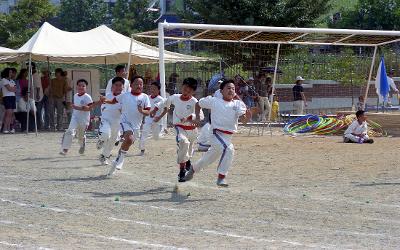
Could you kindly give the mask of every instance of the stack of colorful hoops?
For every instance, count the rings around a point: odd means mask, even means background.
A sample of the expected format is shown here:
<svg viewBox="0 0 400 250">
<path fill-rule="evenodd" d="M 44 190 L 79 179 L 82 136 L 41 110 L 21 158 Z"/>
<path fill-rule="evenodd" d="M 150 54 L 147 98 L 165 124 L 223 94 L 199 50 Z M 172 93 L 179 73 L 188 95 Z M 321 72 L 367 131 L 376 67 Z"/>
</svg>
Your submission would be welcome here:
<svg viewBox="0 0 400 250">
<path fill-rule="evenodd" d="M 306 116 L 299 117 L 288 122 L 284 128 L 284 132 L 290 134 L 299 134 L 310 133 L 316 135 L 334 135 L 343 134 L 344 130 L 350 125 L 355 118 L 355 115 L 350 115 L 339 117 L 332 117 L 313 115 L 304 115 Z M 386 136 L 385 132 L 380 125 L 368 119 L 369 132 L 368 132 L 370 136 Z"/>
</svg>

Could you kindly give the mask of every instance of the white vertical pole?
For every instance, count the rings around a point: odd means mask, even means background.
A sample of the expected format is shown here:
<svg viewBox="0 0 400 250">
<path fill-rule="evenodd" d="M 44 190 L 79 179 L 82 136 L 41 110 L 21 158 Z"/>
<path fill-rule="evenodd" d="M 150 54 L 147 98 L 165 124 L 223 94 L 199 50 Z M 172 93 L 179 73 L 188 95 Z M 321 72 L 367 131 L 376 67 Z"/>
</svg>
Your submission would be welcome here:
<svg viewBox="0 0 400 250">
<path fill-rule="evenodd" d="M 161 21 L 158 25 L 158 33 L 159 61 L 159 72 L 160 76 L 161 92 L 161 96 L 165 98 L 166 97 L 166 93 L 165 74 L 165 70 L 164 51 L 164 29 L 163 24 Z"/>
<path fill-rule="evenodd" d="M 369 75 L 366 88 L 364 98 L 364 107 L 363 105 L 364 111 L 366 106 L 368 95 L 370 84 L 371 79 L 374 66 L 377 50 L 378 46 L 375 46 L 372 60 L 371 64 L 370 69 Z"/>
<path fill-rule="evenodd" d="M 159 73 L 161 89 L 161 96 L 165 98 L 166 98 L 166 91 L 165 74 L 165 70 L 164 51 L 164 27 L 162 22 L 158 22 L 158 37 L 159 57 Z M 161 124 L 162 124 L 162 130 L 163 130 L 167 128 L 167 117 L 163 117 Z"/>
<path fill-rule="evenodd" d="M 275 87 L 277 74 L 278 64 L 280 52 L 280 48 L 281 44 L 279 43 L 277 47 L 275 63 L 274 73 L 272 85 L 272 93 L 269 99 L 270 104 L 268 117 L 268 121 L 270 122 L 271 116 L 272 107 L 273 97 L 275 91 Z"/>
<path fill-rule="evenodd" d="M 131 40 L 129 52 L 128 63 L 127 69 L 128 71 L 127 78 L 129 81 L 130 77 L 130 72 L 131 62 L 131 58 L 133 43 L 133 35 L 131 35 Z"/>
</svg>

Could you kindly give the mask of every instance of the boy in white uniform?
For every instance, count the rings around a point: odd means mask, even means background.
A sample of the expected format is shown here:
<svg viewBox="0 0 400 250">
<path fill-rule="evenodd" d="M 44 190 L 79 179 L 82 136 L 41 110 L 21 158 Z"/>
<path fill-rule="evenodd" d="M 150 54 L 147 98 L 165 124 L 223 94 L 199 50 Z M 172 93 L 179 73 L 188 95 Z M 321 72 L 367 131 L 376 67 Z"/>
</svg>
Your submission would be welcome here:
<svg viewBox="0 0 400 250">
<path fill-rule="evenodd" d="M 126 69 L 124 65 L 117 65 L 115 69 L 115 77 L 120 77 L 124 79 L 122 94 L 127 92 L 131 92 L 130 82 L 124 77 L 127 77 L 127 74 Z M 115 78 L 113 78 L 108 81 L 105 91 L 105 95 L 112 94 L 112 80 Z"/>
<path fill-rule="evenodd" d="M 140 139 L 139 147 L 141 151 L 140 155 L 144 155 L 145 151 L 145 142 L 151 131 L 153 139 L 158 140 L 161 132 L 161 128 L 162 126 L 160 123 L 160 117 L 159 117 L 162 112 L 162 110 L 158 110 L 154 115 L 146 116 L 144 122 L 141 134 Z M 160 108 L 162 106 L 161 105 L 165 100 L 166 99 L 160 96 L 160 92 L 161 86 L 159 82 L 152 82 L 150 86 L 150 91 L 151 95 L 150 97 L 151 111 L 153 111 L 157 104 Z"/>
<path fill-rule="evenodd" d="M 344 142 L 347 143 L 373 143 L 374 141 L 368 137 L 367 132 L 368 132 L 367 121 L 366 123 L 367 118 L 365 115 L 365 111 L 360 110 L 356 112 L 356 116 L 358 118 L 354 121 L 352 123 L 346 130 L 344 134 Z"/>
<path fill-rule="evenodd" d="M 99 139 L 97 143 L 97 149 L 102 149 L 99 159 L 102 164 L 108 165 L 108 160 L 111 154 L 112 149 L 115 143 L 115 140 L 119 138 L 121 112 L 121 106 L 120 102 L 115 104 L 103 104 L 101 107 L 102 116 L 101 114 L 101 121 L 99 131 Z M 124 79 L 121 77 L 116 77 L 112 79 L 112 88 L 111 86 L 112 93 L 105 96 L 108 100 L 112 100 L 121 94 L 124 86 Z"/>
<path fill-rule="evenodd" d="M 191 166 L 190 160 L 193 154 L 193 146 L 197 136 L 197 129 L 193 122 L 196 119 L 203 119 L 204 117 L 202 112 L 198 114 L 198 116 L 195 115 L 195 106 L 198 101 L 193 95 L 195 93 L 197 86 L 197 80 L 193 78 L 187 78 L 183 80 L 182 89 L 182 94 L 176 94 L 169 96 L 165 103 L 163 113 L 158 117 L 162 118 L 167 113 L 168 109 L 171 105 L 174 105 L 173 118 L 173 125 L 175 126 L 176 134 L 176 141 L 178 146 L 177 155 L 177 162 L 179 165 L 180 170 L 178 176 L 178 181 L 182 183 L 186 172 Z M 156 113 L 160 107 L 156 104 L 156 108 L 153 110 L 152 115 Z"/>
<path fill-rule="evenodd" d="M 88 83 L 85 79 L 81 79 L 77 81 L 77 93 L 74 95 L 72 107 L 73 111 L 71 120 L 69 126 L 67 130 L 64 134 L 62 140 L 62 146 L 60 154 L 66 155 L 68 151 L 71 146 L 73 137 L 76 134 L 78 138 L 80 146 L 79 153 L 82 154 L 85 152 L 85 147 L 86 139 L 85 132 L 90 121 L 90 110 L 101 103 L 99 102 L 93 103 L 92 99 L 90 95 L 86 93 L 86 88 Z"/>
<path fill-rule="evenodd" d="M 196 106 L 196 114 L 200 114 L 201 108 L 211 109 L 212 124 L 211 127 L 213 134 L 210 141 L 211 145 L 210 149 L 204 154 L 200 160 L 195 163 L 185 175 L 184 180 L 188 181 L 192 179 L 195 172 L 199 172 L 203 168 L 213 163 L 219 159 L 219 163 L 217 169 L 218 173 L 217 186 L 228 186 L 225 181 L 225 177 L 232 164 L 234 153 L 234 147 L 231 142 L 232 134 L 237 131 L 238 119 L 242 119 L 242 122 L 247 122 L 250 117 L 250 111 L 246 109 L 246 105 L 240 100 L 234 99 L 235 95 L 235 86 L 233 80 L 225 80 L 220 86 L 223 99 L 215 97 L 209 96 L 201 99 Z M 199 119 L 194 122 L 199 124 Z"/>
<path fill-rule="evenodd" d="M 140 128 L 144 115 L 149 115 L 151 106 L 149 98 L 147 94 L 142 93 L 143 89 L 143 84 L 144 80 L 141 76 L 137 76 L 133 78 L 130 88 L 131 87 L 132 91 L 119 95 L 112 100 L 107 100 L 103 97 L 100 99 L 105 103 L 111 104 L 115 104 L 120 103 L 121 107 L 121 129 L 122 127 L 124 141 L 123 142 L 116 158 L 112 163 L 112 166 L 108 174 L 109 177 L 114 173 L 117 168 L 119 170 L 123 168 L 124 157 L 129 149 L 130 147 L 139 136 Z"/>
</svg>

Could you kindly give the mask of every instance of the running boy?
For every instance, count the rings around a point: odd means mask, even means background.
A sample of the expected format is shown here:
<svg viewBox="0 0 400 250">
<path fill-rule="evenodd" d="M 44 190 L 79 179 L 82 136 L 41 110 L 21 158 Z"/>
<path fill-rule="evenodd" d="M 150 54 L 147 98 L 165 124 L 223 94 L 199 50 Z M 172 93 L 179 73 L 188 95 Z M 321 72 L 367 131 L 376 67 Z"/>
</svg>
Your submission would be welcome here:
<svg viewBox="0 0 400 250">
<path fill-rule="evenodd" d="M 160 117 L 159 117 L 163 110 L 158 110 L 153 113 L 152 112 L 156 107 L 157 104 L 160 107 L 165 100 L 166 99 L 160 96 L 160 92 L 161 86 L 159 82 L 156 81 L 151 83 L 150 88 L 150 94 L 151 114 L 150 116 L 146 116 L 144 122 L 140 139 L 139 147 L 141 151 L 140 155 L 144 155 L 145 151 L 145 142 L 151 131 L 152 137 L 158 141 L 161 130 Z"/>
<path fill-rule="evenodd" d="M 101 121 L 99 131 L 99 139 L 97 143 L 97 149 L 102 149 L 99 159 L 102 164 L 107 165 L 109 164 L 108 161 L 110 157 L 112 149 L 115 143 L 119 136 L 120 126 L 121 110 L 121 106 L 120 102 L 115 104 L 103 104 L 101 107 L 102 116 L 101 114 Z M 124 87 L 124 78 L 120 77 L 116 77 L 112 79 L 111 93 L 107 94 L 106 97 L 107 99 L 112 100 L 121 94 Z"/>
<path fill-rule="evenodd" d="M 196 115 L 200 114 L 201 108 L 210 109 L 212 122 L 211 127 L 213 134 L 210 140 L 211 146 L 209 150 L 203 155 L 201 159 L 194 164 L 186 174 L 183 181 L 188 181 L 192 179 L 195 172 L 199 172 L 203 168 L 213 163 L 219 159 L 219 162 L 217 170 L 218 172 L 217 185 L 225 187 L 229 185 L 224 181 L 228 171 L 232 164 L 234 153 L 234 147 L 231 142 L 232 134 L 237 131 L 238 119 L 241 119 L 242 122 L 247 122 L 251 116 L 250 111 L 246 109 L 246 105 L 240 100 L 234 99 L 235 95 L 235 86 L 233 80 L 225 80 L 220 86 L 223 99 L 210 96 L 203 98 L 196 104 Z M 200 120 L 196 120 L 195 123 L 198 124 Z"/>
<path fill-rule="evenodd" d="M 186 172 L 191 166 L 190 160 L 193 153 L 193 146 L 197 136 L 197 129 L 194 123 L 194 119 L 199 120 L 205 118 L 202 112 L 195 115 L 195 106 L 198 101 L 193 95 L 197 88 L 197 80 L 193 78 L 187 78 L 183 80 L 182 89 L 182 94 L 176 94 L 169 96 L 165 103 L 163 113 L 159 116 L 160 120 L 167 112 L 171 104 L 174 105 L 173 118 L 173 125 L 175 126 L 176 134 L 176 139 L 178 147 L 177 154 L 177 162 L 179 165 L 180 170 L 178 176 L 178 181 L 182 183 Z M 160 108 L 156 105 L 157 109 L 153 110 L 152 115 Z"/>
<path fill-rule="evenodd" d="M 71 146 L 73 137 L 76 134 L 78 138 L 80 146 L 79 153 L 83 155 L 85 151 L 86 137 L 85 132 L 90 121 L 90 110 L 102 102 L 93 103 L 92 99 L 90 95 L 86 93 L 86 90 L 88 83 L 85 79 L 81 79 L 77 81 L 77 93 L 74 95 L 72 107 L 73 111 L 71 120 L 69 126 L 67 130 L 64 134 L 62 140 L 62 146 L 60 154 L 65 155 L 67 154 L 69 149 Z"/>
<path fill-rule="evenodd" d="M 366 123 L 367 118 L 365 114 L 365 111 L 360 110 L 356 112 L 356 117 L 357 119 L 352 122 L 352 123 L 347 129 L 344 134 L 344 142 L 347 143 L 373 143 L 374 141 L 368 137 L 367 132 L 368 132 L 367 121 Z"/>
<path fill-rule="evenodd" d="M 116 105 L 118 102 L 121 106 L 121 129 L 122 127 L 124 141 L 123 142 L 116 158 L 112 163 L 112 166 L 108 174 L 109 177 L 114 173 L 117 168 L 119 170 L 123 168 L 124 157 L 131 146 L 138 137 L 139 136 L 140 128 L 144 115 L 149 115 L 151 106 L 149 98 L 147 94 L 142 93 L 143 89 L 143 85 L 144 79 L 140 76 L 135 76 L 130 84 L 131 92 L 127 92 L 123 94 L 117 96 L 112 100 L 107 100 L 103 97 L 100 99 L 105 103 L 112 104 Z"/>
</svg>

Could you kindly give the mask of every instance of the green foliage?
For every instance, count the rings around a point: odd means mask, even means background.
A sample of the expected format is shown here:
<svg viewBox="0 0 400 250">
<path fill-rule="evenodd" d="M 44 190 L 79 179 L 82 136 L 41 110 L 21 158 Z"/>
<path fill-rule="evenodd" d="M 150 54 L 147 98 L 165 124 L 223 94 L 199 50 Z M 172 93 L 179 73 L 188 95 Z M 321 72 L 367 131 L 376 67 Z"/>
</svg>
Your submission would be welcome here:
<svg viewBox="0 0 400 250">
<path fill-rule="evenodd" d="M 340 28 L 372 29 L 383 30 L 398 30 L 400 27 L 400 0 L 359 0 L 354 8 L 346 9 L 342 9 L 342 18 L 339 22 L 335 23 L 329 22 L 329 27 Z"/>
<path fill-rule="evenodd" d="M 52 18 L 56 15 L 56 8 L 47 0 L 20 0 L 17 4 L 11 13 L 8 15 L 0 14 L 0 43 L 7 47 L 13 48 L 17 48 L 24 44 L 37 30 L 43 22 L 47 21 Z"/>
<path fill-rule="evenodd" d="M 135 32 L 147 31 L 153 29 L 157 27 L 157 23 L 154 22 L 158 17 L 159 14 L 157 13 L 147 11 L 148 4 L 148 0 L 137 0 L 133 1 L 127 0 L 117 0 L 113 9 L 113 17 L 112 26 L 114 30 L 125 35 L 129 36 Z"/>
<path fill-rule="evenodd" d="M 295 26 L 299 27 L 312 26 L 315 20 L 327 11 L 330 6 L 329 1 L 323 0 L 272 0 L 268 1 L 250 0 L 185 0 L 186 7 L 186 11 L 180 13 L 184 20 L 190 22 L 200 22 L 216 24 L 245 25 L 278 26 Z"/>
<path fill-rule="evenodd" d="M 82 0 L 78 1 L 74 0 L 62 0 L 61 3 L 59 16 L 59 20 L 63 30 L 72 31 L 72 32 L 79 31 L 83 31 L 91 29 L 99 26 L 107 22 L 107 17 L 108 11 L 107 4 L 102 0 Z"/>
<path fill-rule="evenodd" d="M 347 49 L 342 52 L 341 56 L 337 58 L 334 62 L 332 66 L 339 69 L 339 73 L 336 80 L 340 82 L 340 83 L 344 85 L 359 86 L 365 84 L 367 77 L 368 79 L 367 71 L 362 69 L 363 64 L 358 57 L 354 55 L 353 49 Z"/>
</svg>

